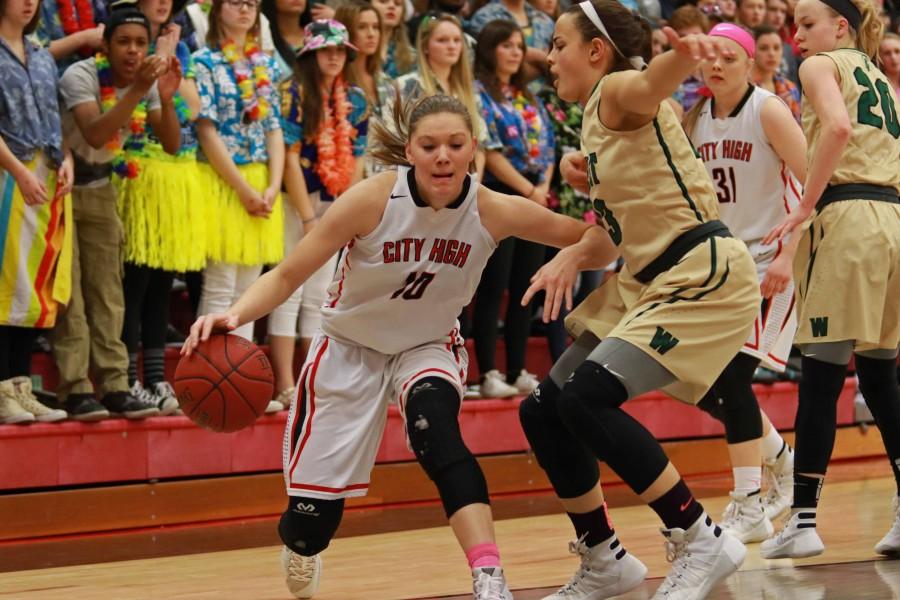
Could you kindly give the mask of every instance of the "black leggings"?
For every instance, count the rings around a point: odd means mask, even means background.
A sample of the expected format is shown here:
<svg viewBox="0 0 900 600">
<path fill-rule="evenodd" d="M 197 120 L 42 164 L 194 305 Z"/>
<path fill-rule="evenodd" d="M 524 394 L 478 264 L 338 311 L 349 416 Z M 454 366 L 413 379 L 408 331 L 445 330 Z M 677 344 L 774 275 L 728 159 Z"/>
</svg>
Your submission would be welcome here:
<svg viewBox="0 0 900 600">
<path fill-rule="evenodd" d="M 725 368 L 710 389 L 697 406 L 721 422 L 725 427 L 727 442 L 732 445 L 762 438 L 762 420 L 758 402 L 752 387 L 753 375 L 761 360 L 757 358 L 740 352 Z"/>
<path fill-rule="evenodd" d="M 34 342 L 41 330 L 34 328 L 9 326 L 3 325 L 0 329 L 0 382 L 16 377 L 31 374 L 31 365 L 32 347 Z"/>
<path fill-rule="evenodd" d="M 125 312 L 122 338 L 127 347 L 129 354 L 136 354 L 142 346 L 144 350 L 151 349 L 161 349 L 165 347 L 169 313 L 169 297 L 175 273 L 125 262 L 123 282 L 125 305 Z"/>
</svg>

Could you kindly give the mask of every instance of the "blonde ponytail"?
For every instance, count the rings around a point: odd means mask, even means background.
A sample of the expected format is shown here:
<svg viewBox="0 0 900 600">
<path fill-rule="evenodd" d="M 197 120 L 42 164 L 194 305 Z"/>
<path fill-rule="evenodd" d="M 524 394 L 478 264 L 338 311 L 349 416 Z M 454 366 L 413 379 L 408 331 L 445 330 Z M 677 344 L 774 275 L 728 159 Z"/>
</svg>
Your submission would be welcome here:
<svg viewBox="0 0 900 600">
<path fill-rule="evenodd" d="M 862 20 L 856 33 L 855 45 L 857 49 L 863 52 L 879 64 L 880 62 L 878 55 L 879 47 L 884 34 L 885 27 L 872 1 L 873 0 L 851 0 L 861 13 Z"/>
<path fill-rule="evenodd" d="M 690 138 L 697 123 L 700 114 L 703 108 L 709 99 L 705 96 L 701 96 L 701 97 L 688 112 L 684 115 L 682 123 L 684 129 L 688 137 Z"/>
</svg>

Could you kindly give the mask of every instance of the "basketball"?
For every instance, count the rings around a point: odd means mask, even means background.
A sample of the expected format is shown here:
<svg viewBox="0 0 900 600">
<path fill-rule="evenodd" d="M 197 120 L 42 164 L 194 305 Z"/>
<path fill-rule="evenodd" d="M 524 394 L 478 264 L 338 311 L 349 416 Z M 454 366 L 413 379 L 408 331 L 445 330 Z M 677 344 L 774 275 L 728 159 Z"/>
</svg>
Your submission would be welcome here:
<svg viewBox="0 0 900 600">
<path fill-rule="evenodd" d="M 255 344 L 237 335 L 214 334 L 205 342 L 201 342 L 189 356 L 182 357 L 175 372 L 174 387 L 181 408 L 186 416 L 201 427 L 218 432 L 233 432 L 247 427 L 263 414 L 273 394 L 274 383 L 272 367 L 267 357 Z"/>
</svg>

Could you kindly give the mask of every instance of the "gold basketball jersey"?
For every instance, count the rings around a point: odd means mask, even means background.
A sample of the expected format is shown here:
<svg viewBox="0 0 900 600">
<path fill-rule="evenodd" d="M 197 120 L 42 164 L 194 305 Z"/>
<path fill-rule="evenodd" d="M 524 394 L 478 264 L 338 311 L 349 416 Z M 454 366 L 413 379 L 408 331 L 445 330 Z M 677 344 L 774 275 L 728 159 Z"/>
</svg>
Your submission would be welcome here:
<svg viewBox="0 0 900 600">
<path fill-rule="evenodd" d="M 598 83 L 585 107 L 582 128 L 582 152 L 587 159 L 591 198 L 598 223 L 608 231 L 614 243 L 619 247 L 628 270 L 635 274 L 666 250 L 678 236 L 707 221 L 718 219 L 717 197 L 705 168 L 668 103 L 662 102 L 655 119 L 634 131 L 614 131 L 601 124 L 599 113 L 604 78 Z"/>
<path fill-rule="evenodd" d="M 898 102 L 893 87 L 886 77 L 862 51 L 846 48 L 818 54 L 832 59 L 836 66 L 840 80 L 839 84 L 852 127 L 850 139 L 841 156 L 829 183 L 835 185 L 851 183 L 876 185 L 900 189 L 900 123 L 897 112 Z M 802 113 L 802 126 L 808 141 L 808 161 L 812 158 L 819 145 L 821 129 L 821 123 L 808 99 L 804 98 Z"/>
</svg>

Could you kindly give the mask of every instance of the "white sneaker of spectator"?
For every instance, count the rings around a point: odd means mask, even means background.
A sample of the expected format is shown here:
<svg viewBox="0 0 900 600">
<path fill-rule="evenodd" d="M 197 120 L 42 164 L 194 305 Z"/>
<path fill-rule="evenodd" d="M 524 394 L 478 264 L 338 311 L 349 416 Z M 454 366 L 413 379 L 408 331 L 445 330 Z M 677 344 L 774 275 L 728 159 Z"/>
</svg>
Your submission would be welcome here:
<svg viewBox="0 0 900 600">
<path fill-rule="evenodd" d="M 19 406 L 32 415 L 37 422 L 56 422 L 67 419 L 68 415 L 65 410 L 57 409 L 52 409 L 44 405 L 34 396 L 30 377 L 26 376 L 22 376 L 11 379 L 16 395 L 16 400 Z"/>
<path fill-rule="evenodd" d="M 168 382 L 164 381 L 153 384 L 149 392 L 152 397 L 152 400 L 160 411 L 160 415 L 167 416 L 175 414 L 179 408 L 177 397 L 171 385 Z"/>
<path fill-rule="evenodd" d="M 535 375 L 522 368 L 519 375 L 513 384 L 513 385 L 521 395 L 529 395 L 540 383 Z"/>
<path fill-rule="evenodd" d="M 35 418 L 33 414 L 27 411 L 18 404 L 16 391 L 12 380 L 0 381 L 0 424 L 22 424 L 34 422 Z"/>
<path fill-rule="evenodd" d="M 507 383 L 504 376 L 495 369 L 485 373 L 480 388 L 482 398 L 510 398 L 519 394 L 519 392 L 517 388 Z"/>
</svg>

